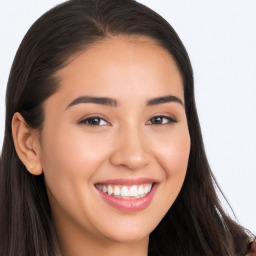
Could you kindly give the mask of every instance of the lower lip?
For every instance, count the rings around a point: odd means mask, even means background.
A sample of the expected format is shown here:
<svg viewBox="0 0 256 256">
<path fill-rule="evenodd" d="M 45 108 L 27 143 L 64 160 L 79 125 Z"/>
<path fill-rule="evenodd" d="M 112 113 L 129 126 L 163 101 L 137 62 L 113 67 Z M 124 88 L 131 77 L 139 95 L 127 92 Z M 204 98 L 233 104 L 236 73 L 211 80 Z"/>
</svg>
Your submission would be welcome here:
<svg viewBox="0 0 256 256">
<path fill-rule="evenodd" d="M 133 212 L 142 210 L 148 207 L 152 200 L 154 195 L 157 188 L 157 186 L 155 183 L 152 187 L 151 191 L 143 197 L 142 198 L 134 199 L 124 199 L 113 196 L 111 196 L 101 191 L 95 187 L 98 192 L 105 202 L 106 202 L 113 207 L 121 211 L 129 212 Z"/>
</svg>

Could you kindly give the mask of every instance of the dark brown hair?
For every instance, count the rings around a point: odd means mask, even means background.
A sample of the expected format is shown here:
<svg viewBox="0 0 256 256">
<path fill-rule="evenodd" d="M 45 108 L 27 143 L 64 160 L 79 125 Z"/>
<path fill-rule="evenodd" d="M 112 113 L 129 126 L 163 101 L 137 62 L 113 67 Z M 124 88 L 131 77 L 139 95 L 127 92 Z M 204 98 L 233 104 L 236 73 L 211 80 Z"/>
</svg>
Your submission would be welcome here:
<svg viewBox="0 0 256 256">
<path fill-rule="evenodd" d="M 45 188 L 44 175 L 32 176 L 26 169 L 18 157 L 14 147 L 11 130 L 12 117 L 15 112 L 21 113 L 28 125 L 35 129 L 42 129 L 44 120 L 43 103 L 47 98 L 59 89 L 59 82 L 54 76 L 57 70 L 64 66 L 70 56 L 89 47 L 94 42 L 118 35 L 136 35 L 149 37 L 167 50 L 176 62 L 183 79 L 186 112 L 191 140 L 191 148 L 186 178 L 180 194 L 171 208 L 161 222 L 150 236 L 149 249 L 149 255 L 208 255 L 244 255 L 247 249 L 248 239 L 246 232 L 227 215 L 222 208 L 216 193 L 217 183 L 208 164 L 204 148 L 195 104 L 192 67 L 187 53 L 180 39 L 172 27 L 159 15 L 147 7 L 132 0 L 70 0 L 48 11 L 34 23 L 25 36 L 16 54 L 11 70 L 7 87 L 6 102 L 6 116 L 4 140 L 1 158 L 0 183 L 0 256 L 26 256 L 30 255 L 45 256 L 52 256 L 57 255 L 58 245 L 51 217 L 51 211 Z"/>
</svg>

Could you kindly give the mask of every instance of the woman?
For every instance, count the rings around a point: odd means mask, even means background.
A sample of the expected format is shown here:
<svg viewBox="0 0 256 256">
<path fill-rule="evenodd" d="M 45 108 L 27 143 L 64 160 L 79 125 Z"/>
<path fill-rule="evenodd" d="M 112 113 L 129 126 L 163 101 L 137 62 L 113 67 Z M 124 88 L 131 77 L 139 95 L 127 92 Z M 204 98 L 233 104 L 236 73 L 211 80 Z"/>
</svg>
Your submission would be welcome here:
<svg viewBox="0 0 256 256">
<path fill-rule="evenodd" d="M 71 0 L 54 8 L 42 16 L 30 29 L 23 40 L 16 55 L 8 82 L 5 136 L 1 159 L 1 216 L 0 251 L 2 255 L 113 255 L 243 255 L 253 255 L 254 246 L 246 230 L 229 218 L 223 210 L 218 200 L 215 189 L 217 184 L 208 164 L 204 149 L 194 100 L 192 68 L 184 46 L 171 26 L 161 17 L 143 5 L 130 0 Z"/>
</svg>

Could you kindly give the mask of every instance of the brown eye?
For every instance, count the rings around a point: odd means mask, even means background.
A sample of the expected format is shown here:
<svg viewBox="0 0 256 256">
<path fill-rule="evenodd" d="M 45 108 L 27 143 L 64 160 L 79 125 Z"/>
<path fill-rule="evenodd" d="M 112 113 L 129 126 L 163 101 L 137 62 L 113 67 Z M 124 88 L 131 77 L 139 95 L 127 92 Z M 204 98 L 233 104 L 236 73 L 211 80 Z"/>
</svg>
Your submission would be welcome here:
<svg viewBox="0 0 256 256">
<path fill-rule="evenodd" d="M 84 119 L 79 122 L 79 124 L 84 124 L 94 126 L 103 126 L 108 124 L 107 121 L 100 117 L 94 116 L 96 117 L 91 117 Z"/>
<path fill-rule="evenodd" d="M 165 124 L 174 123 L 178 122 L 175 119 L 168 116 L 156 116 L 152 118 L 147 122 L 147 124 L 158 125 Z"/>
</svg>

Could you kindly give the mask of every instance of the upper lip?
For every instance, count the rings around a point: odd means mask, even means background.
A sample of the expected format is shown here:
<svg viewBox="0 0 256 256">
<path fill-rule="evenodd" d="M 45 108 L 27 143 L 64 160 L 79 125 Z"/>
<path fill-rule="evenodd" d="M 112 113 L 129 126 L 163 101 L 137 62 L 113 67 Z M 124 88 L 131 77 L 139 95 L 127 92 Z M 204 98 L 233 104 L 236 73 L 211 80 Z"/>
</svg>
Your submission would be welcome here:
<svg viewBox="0 0 256 256">
<path fill-rule="evenodd" d="M 153 183 L 157 183 L 157 180 L 150 178 L 144 177 L 140 177 L 142 178 L 138 178 L 122 179 L 123 178 L 116 179 L 112 179 L 106 180 L 99 182 L 95 183 L 98 184 L 100 184 L 105 185 L 103 184 L 109 185 L 107 184 L 116 185 L 129 185 L 127 186 L 144 184 Z"/>
</svg>

